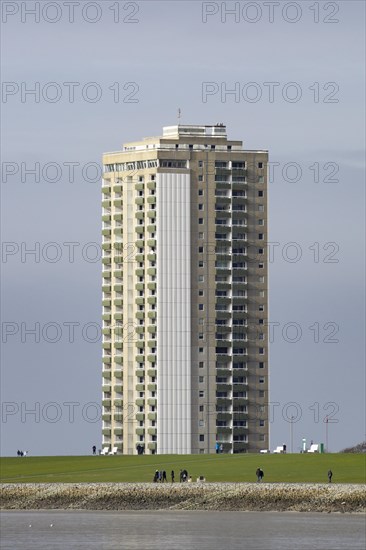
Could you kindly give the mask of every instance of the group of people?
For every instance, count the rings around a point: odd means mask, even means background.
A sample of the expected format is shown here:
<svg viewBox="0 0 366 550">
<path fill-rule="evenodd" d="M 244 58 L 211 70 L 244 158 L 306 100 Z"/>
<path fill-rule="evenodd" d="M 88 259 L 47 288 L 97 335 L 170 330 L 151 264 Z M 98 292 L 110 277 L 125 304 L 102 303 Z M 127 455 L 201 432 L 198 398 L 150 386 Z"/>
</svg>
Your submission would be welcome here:
<svg viewBox="0 0 366 550">
<path fill-rule="evenodd" d="M 167 475 L 165 470 L 160 470 L 162 471 L 156 470 L 154 475 L 153 482 L 166 482 L 167 480 Z M 174 471 L 171 472 L 172 482 L 174 481 Z"/>
<path fill-rule="evenodd" d="M 156 470 L 153 478 L 153 482 L 158 482 L 162 483 L 167 482 L 167 474 L 165 470 Z M 179 477 L 179 481 L 182 482 L 192 482 L 192 477 L 188 475 L 188 471 L 185 469 L 181 469 L 180 472 Z M 175 479 L 175 473 L 173 469 L 171 472 L 171 482 L 174 483 Z"/>
<path fill-rule="evenodd" d="M 18 450 L 17 452 L 17 456 L 20 457 L 24 457 L 22 456 L 26 457 L 28 453 L 28 451 L 26 451 Z"/>
</svg>

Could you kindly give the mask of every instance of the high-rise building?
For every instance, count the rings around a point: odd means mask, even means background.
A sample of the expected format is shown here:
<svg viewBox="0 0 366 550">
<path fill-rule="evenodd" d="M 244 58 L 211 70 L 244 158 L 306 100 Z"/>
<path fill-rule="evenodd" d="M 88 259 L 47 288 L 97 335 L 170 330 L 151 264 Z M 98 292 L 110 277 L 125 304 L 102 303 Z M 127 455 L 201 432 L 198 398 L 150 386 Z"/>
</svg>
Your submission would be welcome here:
<svg viewBox="0 0 366 550">
<path fill-rule="evenodd" d="M 268 285 L 267 262 L 267 151 L 245 150 L 241 141 L 228 140 L 224 124 L 210 125 L 181 125 L 165 127 L 162 136 L 125 144 L 121 151 L 103 154 L 103 199 L 103 446 L 124 454 L 136 454 L 137 450 L 146 454 L 238 452 L 257 452 L 268 447 Z"/>
</svg>

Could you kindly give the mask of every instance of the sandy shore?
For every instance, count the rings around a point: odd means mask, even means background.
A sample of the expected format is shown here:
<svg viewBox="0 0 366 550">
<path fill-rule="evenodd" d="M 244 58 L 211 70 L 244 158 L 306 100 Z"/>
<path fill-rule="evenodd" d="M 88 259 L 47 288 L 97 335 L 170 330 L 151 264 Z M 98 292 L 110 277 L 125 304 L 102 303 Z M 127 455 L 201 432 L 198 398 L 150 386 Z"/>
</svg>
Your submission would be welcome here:
<svg viewBox="0 0 366 550">
<path fill-rule="evenodd" d="M 272 511 L 341 512 L 366 512 L 366 486 L 353 484 L 304 484 L 278 483 L 274 484 L 262 483 L 201 483 L 184 484 L 120 483 L 52 483 L 50 484 L 1 484 L 1 508 L 10 510 L 51 509 L 120 510 L 179 510 Z"/>
</svg>

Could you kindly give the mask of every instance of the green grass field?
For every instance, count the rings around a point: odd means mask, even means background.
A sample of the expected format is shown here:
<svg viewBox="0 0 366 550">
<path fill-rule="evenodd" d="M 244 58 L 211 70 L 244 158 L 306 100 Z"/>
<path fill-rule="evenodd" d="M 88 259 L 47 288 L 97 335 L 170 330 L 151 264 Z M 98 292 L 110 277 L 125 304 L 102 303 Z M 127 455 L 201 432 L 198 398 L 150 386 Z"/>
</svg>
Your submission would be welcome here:
<svg viewBox="0 0 366 550">
<path fill-rule="evenodd" d="M 256 482 L 255 472 L 258 466 L 264 469 L 264 482 L 309 482 L 322 483 L 327 482 L 327 470 L 333 469 L 333 483 L 366 483 L 366 454 L 297 454 L 275 455 L 242 454 L 228 455 L 187 455 L 111 456 L 81 456 L 4 458 L 0 458 L 0 481 L 6 483 L 97 482 L 148 482 L 152 481 L 155 470 L 166 470 L 169 481 L 171 469 L 175 470 L 175 479 L 179 482 L 179 470 L 185 468 L 194 480 L 200 475 L 204 475 L 207 481 L 216 482 Z"/>
</svg>

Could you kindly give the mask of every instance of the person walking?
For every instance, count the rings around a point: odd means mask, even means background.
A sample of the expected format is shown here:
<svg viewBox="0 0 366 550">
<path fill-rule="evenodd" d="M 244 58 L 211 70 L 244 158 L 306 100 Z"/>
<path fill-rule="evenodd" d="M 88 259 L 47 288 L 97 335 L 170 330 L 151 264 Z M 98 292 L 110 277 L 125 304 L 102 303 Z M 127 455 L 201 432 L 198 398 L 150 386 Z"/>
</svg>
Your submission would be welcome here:
<svg viewBox="0 0 366 550">
<path fill-rule="evenodd" d="M 93 455 L 96 455 L 96 447 L 94 444 L 92 448 Z"/>
<path fill-rule="evenodd" d="M 264 473 L 262 469 L 258 467 L 256 471 L 257 481 L 257 482 L 261 482 L 264 476 Z"/>
<path fill-rule="evenodd" d="M 175 474 L 173 469 L 171 472 L 171 482 L 174 483 Z"/>
<path fill-rule="evenodd" d="M 332 478 L 333 474 L 331 469 L 329 469 L 328 474 L 328 482 L 330 483 L 332 482 Z"/>
<path fill-rule="evenodd" d="M 167 480 L 167 475 L 165 470 L 163 470 L 162 475 L 162 482 L 166 482 Z"/>
</svg>

